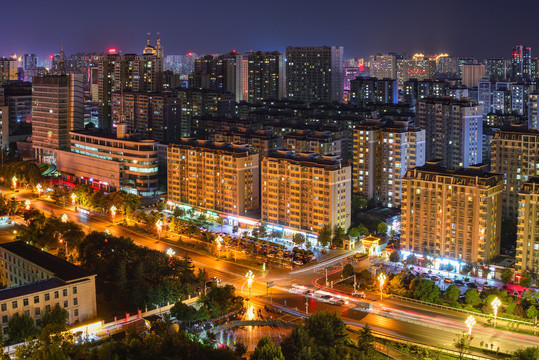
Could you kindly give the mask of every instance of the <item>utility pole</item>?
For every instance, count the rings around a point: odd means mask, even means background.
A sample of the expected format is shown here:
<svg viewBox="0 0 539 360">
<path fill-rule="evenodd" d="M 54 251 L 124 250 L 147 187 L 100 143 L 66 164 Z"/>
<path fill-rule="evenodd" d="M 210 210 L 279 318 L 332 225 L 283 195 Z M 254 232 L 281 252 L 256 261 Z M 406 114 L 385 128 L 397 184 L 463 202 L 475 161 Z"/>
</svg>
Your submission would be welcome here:
<svg viewBox="0 0 539 360">
<path fill-rule="evenodd" d="M 328 275 L 327 268 L 325 268 L 325 273 L 326 287 L 328 286 Z"/>
</svg>

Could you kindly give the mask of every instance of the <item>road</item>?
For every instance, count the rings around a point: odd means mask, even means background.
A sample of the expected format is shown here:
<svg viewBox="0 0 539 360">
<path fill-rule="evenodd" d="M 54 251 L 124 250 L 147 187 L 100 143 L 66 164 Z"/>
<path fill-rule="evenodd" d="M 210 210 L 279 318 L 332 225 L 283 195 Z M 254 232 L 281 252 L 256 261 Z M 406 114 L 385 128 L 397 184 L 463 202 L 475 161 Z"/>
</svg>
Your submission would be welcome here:
<svg viewBox="0 0 539 360">
<path fill-rule="evenodd" d="M 269 268 L 265 271 L 229 261 L 218 259 L 196 251 L 156 240 L 157 239 L 112 224 L 111 219 L 101 215 L 88 216 L 77 212 L 72 208 L 62 208 L 49 202 L 32 200 L 32 206 L 49 214 L 52 210 L 56 216 L 64 213 L 72 220 L 82 224 L 91 230 L 108 231 L 113 235 L 130 237 L 139 245 L 162 251 L 172 248 L 179 256 L 189 256 L 197 268 L 205 268 L 210 276 L 216 276 L 226 282 L 234 285 L 242 295 L 259 304 L 269 303 L 270 296 L 266 296 L 266 282 L 275 281 L 277 285 L 271 289 L 271 302 L 279 305 L 305 312 L 305 296 L 292 293 L 288 290 L 293 283 L 307 285 L 314 290 L 313 279 L 323 276 L 324 265 L 316 265 L 291 272 L 281 268 Z M 417 308 L 412 304 L 389 301 L 375 301 L 373 312 L 367 313 L 356 309 L 355 301 L 345 306 L 336 306 L 321 302 L 311 298 L 307 298 L 309 313 L 324 310 L 336 311 L 349 324 L 369 324 L 374 331 L 430 345 L 453 349 L 453 341 L 457 334 L 466 330 L 461 316 Z M 537 346 L 537 337 L 485 327 L 479 323 L 474 330 L 473 345 L 480 346 L 480 342 L 492 344 L 494 349 L 500 348 L 501 352 L 511 352 L 520 347 Z M 244 275 L 250 269 L 256 274 L 252 289 L 248 289 Z M 14 195 L 21 200 L 32 197 L 30 193 L 21 192 Z"/>
</svg>

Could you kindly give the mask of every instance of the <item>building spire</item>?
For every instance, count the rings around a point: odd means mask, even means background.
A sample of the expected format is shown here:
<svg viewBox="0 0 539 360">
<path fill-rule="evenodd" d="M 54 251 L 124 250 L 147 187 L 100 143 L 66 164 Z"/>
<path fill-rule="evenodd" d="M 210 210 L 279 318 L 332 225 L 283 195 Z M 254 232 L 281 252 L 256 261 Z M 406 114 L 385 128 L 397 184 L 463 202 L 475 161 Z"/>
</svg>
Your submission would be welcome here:
<svg viewBox="0 0 539 360">
<path fill-rule="evenodd" d="M 61 44 L 60 58 L 59 65 L 60 68 L 61 74 L 65 74 L 65 56 L 63 46 L 63 41 L 62 39 Z"/>
<path fill-rule="evenodd" d="M 157 45 L 160 45 L 160 32 L 157 32 Z"/>
<path fill-rule="evenodd" d="M 147 35 L 147 46 L 150 46 L 150 32 L 148 32 Z"/>
</svg>

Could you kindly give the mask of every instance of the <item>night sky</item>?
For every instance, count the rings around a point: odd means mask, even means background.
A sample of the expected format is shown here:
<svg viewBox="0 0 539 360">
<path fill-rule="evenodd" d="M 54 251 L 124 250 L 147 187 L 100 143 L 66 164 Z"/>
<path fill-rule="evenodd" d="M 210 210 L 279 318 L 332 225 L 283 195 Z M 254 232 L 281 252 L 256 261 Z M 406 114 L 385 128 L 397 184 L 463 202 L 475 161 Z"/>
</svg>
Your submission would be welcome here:
<svg viewBox="0 0 539 360">
<path fill-rule="evenodd" d="M 155 42 L 155 33 L 159 31 L 166 54 L 184 54 L 191 51 L 199 54 L 254 50 L 284 50 L 287 45 L 343 45 L 346 57 L 364 57 L 379 52 L 413 53 L 418 52 L 432 53 L 443 52 L 458 56 L 491 57 L 510 57 L 511 48 L 520 43 L 535 47 L 534 56 L 539 55 L 538 40 L 539 24 L 535 16 L 539 9 L 539 2 L 535 0 L 502 1 L 498 0 L 360 0 L 348 1 L 300 0 L 240 1 L 208 0 L 201 1 L 167 0 L 60 0 L 42 1 L 29 0 L 24 2 L 14 1 L 1 1 L 2 29 L 0 39 L 0 56 L 33 52 L 41 56 L 58 53 L 62 39 L 66 54 L 89 51 L 101 52 L 115 46 L 123 52 L 141 52 L 145 44 L 147 31 L 152 33 L 152 42 Z"/>
</svg>

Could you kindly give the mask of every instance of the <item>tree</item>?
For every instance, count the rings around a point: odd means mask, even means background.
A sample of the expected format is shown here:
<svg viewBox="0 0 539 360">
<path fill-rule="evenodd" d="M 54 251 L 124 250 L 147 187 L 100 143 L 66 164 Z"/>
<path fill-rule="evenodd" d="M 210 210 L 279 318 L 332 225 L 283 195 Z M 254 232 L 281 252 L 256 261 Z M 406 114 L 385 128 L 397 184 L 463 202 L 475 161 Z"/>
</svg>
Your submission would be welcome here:
<svg viewBox="0 0 539 360">
<path fill-rule="evenodd" d="M 243 358 L 243 357 L 247 352 L 248 349 L 247 348 L 242 342 L 236 342 L 234 346 L 234 351 L 235 355 L 239 358 Z"/>
<path fill-rule="evenodd" d="M 66 328 L 69 317 L 69 313 L 65 309 L 60 307 L 57 303 L 52 310 L 48 310 L 43 314 L 41 323 L 43 328 L 51 324 L 58 325 L 62 325 Z"/>
<path fill-rule="evenodd" d="M 367 201 L 364 196 L 360 195 L 357 195 L 352 197 L 351 204 L 351 209 L 352 215 L 354 215 L 358 213 L 367 209 Z"/>
<path fill-rule="evenodd" d="M 335 312 L 321 311 L 313 314 L 305 320 L 305 327 L 307 332 L 317 345 L 321 346 L 334 347 L 338 345 L 344 345 L 349 343 L 350 339 L 344 322 Z"/>
<path fill-rule="evenodd" d="M 519 360 L 535 360 L 539 359 L 539 347 L 527 347 L 529 348 L 520 349 L 516 350 L 513 354 L 514 354 L 514 359 Z"/>
<path fill-rule="evenodd" d="M 371 355 L 374 349 L 373 343 L 375 339 L 368 324 L 367 323 L 360 333 L 360 335 L 358 341 L 358 346 L 362 351 L 368 355 Z"/>
<path fill-rule="evenodd" d="M 435 285 L 433 281 L 422 278 L 415 282 L 412 282 L 411 286 L 411 290 L 413 293 L 414 298 L 423 301 L 429 302 L 433 302 L 439 298 L 439 294 L 440 290 L 438 286 Z"/>
<path fill-rule="evenodd" d="M 468 275 L 473 269 L 473 265 L 469 263 L 466 263 L 462 266 L 461 271 L 462 273 L 466 275 Z"/>
<path fill-rule="evenodd" d="M 318 236 L 318 242 L 324 247 L 328 246 L 331 241 L 332 233 L 331 229 L 328 225 L 324 225 L 319 231 Z"/>
<path fill-rule="evenodd" d="M 460 360 L 464 359 L 467 352 L 470 346 L 471 340 L 472 342 L 473 337 L 468 335 L 464 333 L 460 335 L 457 334 L 457 336 L 454 340 L 454 346 L 457 350 L 459 355 Z"/>
<path fill-rule="evenodd" d="M 264 336 L 259 341 L 253 353 L 250 358 L 252 360 L 285 360 L 285 359 L 281 350 L 281 347 L 277 347 L 270 341 L 268 337 Z"/>
<path fill-rule="evenodd" d="M 400 251 L 396 251 L 398 250 L 391 252 L 390 257 L 389 255 L 389 260 L 394 263 L 400 262 L 401 258 L 401 256 Z"/>
<path fill-rule="evenodd" d="M 534 305 L 532 305 L 527 309 L 526 314 L 526 316 L 530 319 L 535 319 L 537 317 L 538 313 L 538 311 Z"/>
<path fill-rule="evenodd" d="M 353 237 L 356 237 L 365 236 L 369 234 L 369 232 L 367 228 L 364 224 L 359 224 L 358 226 L 350 229 L 349 231 L 349 235 Z"/>
<path fill-rule="evenodd" d="M 524 274 L 520 280 L 520 284 L 522 287 L 526 287 L 526 288 L 530 287 L 532 278 L 527 274 Z"/>
<path fill-rule="evenodd" d="M 293 239 L 292 239 L 294 243 L 295 244 L 299 246 L 303 244 L 305 241 L 305 237 L 304 235 L 299 233 L 295 233 L 293 236 Z"/>
<path fill-rule="evenodd" d="M 343 278 L 346 278 L 354 275 L 354 267 L 350 264 L 346 264 L 343 268 L 342 274 Z"/>
<path fill-rule="evenodd" d="M 180 301 L 179 301 L 175 303 L 175 304 L 170 310 L 171 315 L 175 317 L 177 320 L 186 322 L 190 322 L 196 319 L 196 315 L 197 311 L 194 307 L 188 305 Z"/>
<path fill-rule="evenodd" d="M 512 279 L 513 275 L 513 273 L 511 269 L 507 268 L 501 271 L 501 281 L 505 284 L 507 284 Z"/>
<path fill-rule="evenodd" d="M 447 272 L 452 272 L 456 269 L 455 268 L 452 264 L 448 263 L 449 264 L 444 265 L 444 270 L 449 271 Z"/>
<path fill-rule="evenodd" d="M 380 222 L 377 226 L 377 232 L 380 234 L 387 234 L 388 230 L 388 226 L 387 223 L 383 222 Z"/>
<path fill-rule="evenodd" d="M 333 233 L 332 244 L 333 246 L 338 247 L 342 247 L 343 245 L 343 241 L 345 234 L 345 233 L 344 229 L 340 226 L 335 225 Z"/>
<path fill-rule="evenodd" d="M 453 284 L 449 286 L 444 293 L 444 299 L 451 302 L 456 302 L 460 296 L 461 294 L 460 289 L 455 285 Z"/>
<path fill-rule="evenodd" d="M 30 316 L 24 313 L 20 316 L 17 312 L 9 321 L 8 326 L 8 332 L 10 336 L 10 342 L 15 343 L 21 342 L 30 337 L 32 337 L 38 332 L 34 324 L 34 320 Z"/>
<path fill-rule="evenodd" d="M 472 306 L 476 306 L 482 303 L 482 301 L 476 289 L 468 289 L 465 294 L 465 303 Z"/>
</svg>

